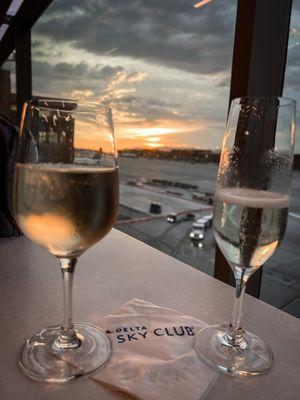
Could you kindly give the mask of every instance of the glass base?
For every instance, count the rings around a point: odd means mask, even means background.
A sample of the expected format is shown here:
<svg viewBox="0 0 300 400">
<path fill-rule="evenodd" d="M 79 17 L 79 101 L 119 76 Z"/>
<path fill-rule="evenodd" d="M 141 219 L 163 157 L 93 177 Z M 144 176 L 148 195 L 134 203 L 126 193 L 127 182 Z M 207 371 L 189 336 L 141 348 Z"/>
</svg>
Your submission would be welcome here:
<svg viewBox="0 0 300 400">
<path fill-rule="evenodd" d="M 62 383 L 85 376 L 88 376 L 100 370 L 111 355 L 111 344 L 107 335 L 99 327 L 84 323 L 73 324 L 77 335 L 80 340 L 80 345 L 76 348 L 59 350 L 55 344 L 55 342 L 60 332 L 60 326 L 49 327 L 42 330 L 26 341 L 21 351 L 19 363 L 23 371 L 30 377 L 36 380 L 48 382 Z"/>
<path fill-rule="evenodd" d="M 265 373 L 271 368 L 273 361 L 273 354 L 269 346 L 263 341 L 255 335 L 245 330 L 243 334 L 242 346 L 233 346 L 226 340 L 226 336 L 228 325 L 217 325 L 204 328 L 197 333 L 194 344 L 195 349 L 199 356 L 204 362 L 212 367 L 217 369 L 224 373 L 236 376 L 240 376 L 257 375 Z"/>
</svg>

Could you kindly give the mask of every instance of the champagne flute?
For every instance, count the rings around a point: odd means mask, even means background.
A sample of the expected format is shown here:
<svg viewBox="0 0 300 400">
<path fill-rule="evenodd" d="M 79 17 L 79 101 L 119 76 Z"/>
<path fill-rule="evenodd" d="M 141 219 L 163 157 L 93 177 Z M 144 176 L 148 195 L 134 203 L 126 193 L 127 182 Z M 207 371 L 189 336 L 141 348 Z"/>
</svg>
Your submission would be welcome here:
<svg viewBox="0 0 300 400">
<path fill-rule="evenodd" d="M 61 383 L 84 376 L 90 375 L 100 369 L 111 356 L 111 344 L 107 336 L 99 327 L 86 323 L 73 323 L 72 308 L 72 290 L 73 276 L 78 257 L 91 246 L 99 241 L 109 232 L 116 218 L 118 206 L 118 169 L 112 115 L 110 109 L 96 104 L 44 99 L 27 102 L 24 107 L 21 124 L 14 185 L 14 213 L 19 226 L 26 236 L 35 243 L 45 248 L 58 259 L 62 273 L 64 308 L 64 315 L 62 325 L 45 328 L 26 341 L 22 349 L 19 362 L 23 371 L 32 378 L 42 381 Z"/>
<path fill-rule="evenodd" d="M 274 97 L 244 97 L 232 101 L 229 117 L 223 143 L 216 188 L 213 219 L 213 226 L 216 242 L 232 269 L 236 280 L 236 291 L 231 322 L 227 325 L 210 326 L 198 332 L 195 341 L 195 348 L 201 359 L 210 365 L 225 373 L 237 376 L 257 375 L 266 372 L 271 368 L 273 357 L 270 347 L 262 340 L 252 333 L 244 330 L 241 325 L 243 299 L 247 282 L 250 276 L 269 259 L 281 243 L 286 227 L 290 198 L 291 175 L 293 162 L 293 154 L 295 123 L 295 102 L 290 99 Z"/>
</svg>

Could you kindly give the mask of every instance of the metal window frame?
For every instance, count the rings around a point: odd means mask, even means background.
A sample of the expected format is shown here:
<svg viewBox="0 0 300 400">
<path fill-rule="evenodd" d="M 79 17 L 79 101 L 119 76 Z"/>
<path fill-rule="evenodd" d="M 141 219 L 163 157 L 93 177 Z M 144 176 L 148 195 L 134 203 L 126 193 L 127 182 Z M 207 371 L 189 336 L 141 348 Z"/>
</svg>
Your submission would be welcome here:
<svg viewBox="0 0 300 400">
<path fill-rule="evenodd" d="M 248 0 L 238 0 L 236 22 L 233 57 L 232 63 L 231 80 L 229 104 L 233 98 L 245 96 L 282 96 L 286 63 L 292 5 L 292 0 Z M 232 271 L 224 257 L 217 246 L 215 261 L 214 277 L 227 283 L 234 285 L 234 279 Z M 247 289 L 247 293 L 259 298 L 262 274 L 262 267 L 250 278 Z"/>
<path fill-rule="evenodd" d="M 6 16 L 7 10 L 8 10 L 10 5 L 12 1 L 10 0 L 1 0 L 0 5 L 0 22 L 4 21 L 4 20 Z"/>
<path fill-rule="evenodd" d="M 248 95 L 265 95 L 282 96 L 288 42 L 292 0 L 242 0 L 238 0 L 231 79 L 230 95 L 229 104 L 232 98 Z M 51 4 L 52 0 L 25 0 L 0 43 L 0 67 L 16 47 L 17 110 L 19 116 L 23 102 L 32 96 L 31 47 L 31 28 L 47 7 Z M 214 276 L 227 283 L 233 283 L 230 267 L 217 247 L 216 254 Z M 254 296 L 259 297 L 262 268 L 250 280 L 247 291 Z M 2 24 L 11 0 L 1 0 L 0 11 L 0 21 Z"/>
<path fill-rule="evenodd" d="M 22 107 L 24 102 L 32 97 L 31 43 L 31 29 L 34 24 L 53 0 L 24 0 L 16 15 L 12 18 L 10 20 L 9 26 L 4 36 L 0 42 L 0 67 L 9 57 L 13 50 L 16 50 L 16 95 L 17 115 L 19 120 L 21 116 Z M 7 20 L 7 11 L 13 0 L 1 0 L 0 13 L 0 25 Z"/>
</svg>

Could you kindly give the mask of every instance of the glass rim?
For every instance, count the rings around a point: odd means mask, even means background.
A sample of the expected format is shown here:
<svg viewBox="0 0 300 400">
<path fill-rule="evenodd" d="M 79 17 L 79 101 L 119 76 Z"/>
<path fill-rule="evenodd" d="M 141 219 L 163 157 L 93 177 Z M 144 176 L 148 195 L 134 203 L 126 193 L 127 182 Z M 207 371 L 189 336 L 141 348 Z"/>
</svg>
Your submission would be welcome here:
<svg viewBox="0 0 300 400">
<path fill-rule="evenodd" d="M 243 99 L 250 99 L 254 100 L 263 99 L 278 99 L 280 102 L 278 106 L 283 107 L 285 107 L 291 105 L 291 104 L 295 106 L 293 107 L 296 107 L 296 100 L 292 98 L 283 96 L 254 96 L 248 95 L 250 96 L 245 95 L 247 96 L 243 96 L 237 97 L 232 99 L 231 103 L 234 104 L 240 104 L 240 101 Z"/>
<path fill-rule="evenodd" d="M 23 105 L 23 108 L 34 106 L 42 110 L 57 110 L 63 112 L 69 111 L 69 112 L 81 114 L 90 114 L 96 111 L 104 113 L 112 114 L 112 108 L 108 106 L 104 105 L 99 102 L 95 101 L 91 101 L 75 100 L 57 98 L 50 98 L 42 97 L 44 98 L 26 100 Z M 66 103 L 70 104 L 83 105 L 88 108 L 85 110 L 80 110 L 75 108 L 73 109 L 66 109 L 61 106 L 55 107 L 48 106 L 45 104 L 39 105 L 39 103 L 47 103 L 51 104 L 56 103 Z"/>
</svg>

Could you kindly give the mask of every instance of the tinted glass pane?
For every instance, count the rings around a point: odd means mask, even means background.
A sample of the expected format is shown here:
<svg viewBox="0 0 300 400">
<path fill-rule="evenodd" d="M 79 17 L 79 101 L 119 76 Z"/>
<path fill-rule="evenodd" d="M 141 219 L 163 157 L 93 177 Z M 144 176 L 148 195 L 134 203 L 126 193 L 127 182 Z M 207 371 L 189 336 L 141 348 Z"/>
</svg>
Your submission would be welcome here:
<svg viewBox="0 0 300 400">
<path fill-rule="evenodd" d="M 32 36 L 33 76 L 34 95 L 73 99 L 98 100 L 112 107 L 117 131 L 121 182 L 120 212 L 117 228 L 165 252 L 209 273 L 213 270 L 215 248 L 210 217 L 203 228 L 192 226 L 197 220 L 210 215 L 221 140 L 223 135 L 228 105 L 230 76 L 236 11 L 236 0 L 200 2 L 193 1 L 119 0 L 72 1 L 55 0 L 34 27 Z"/>
</svg>

